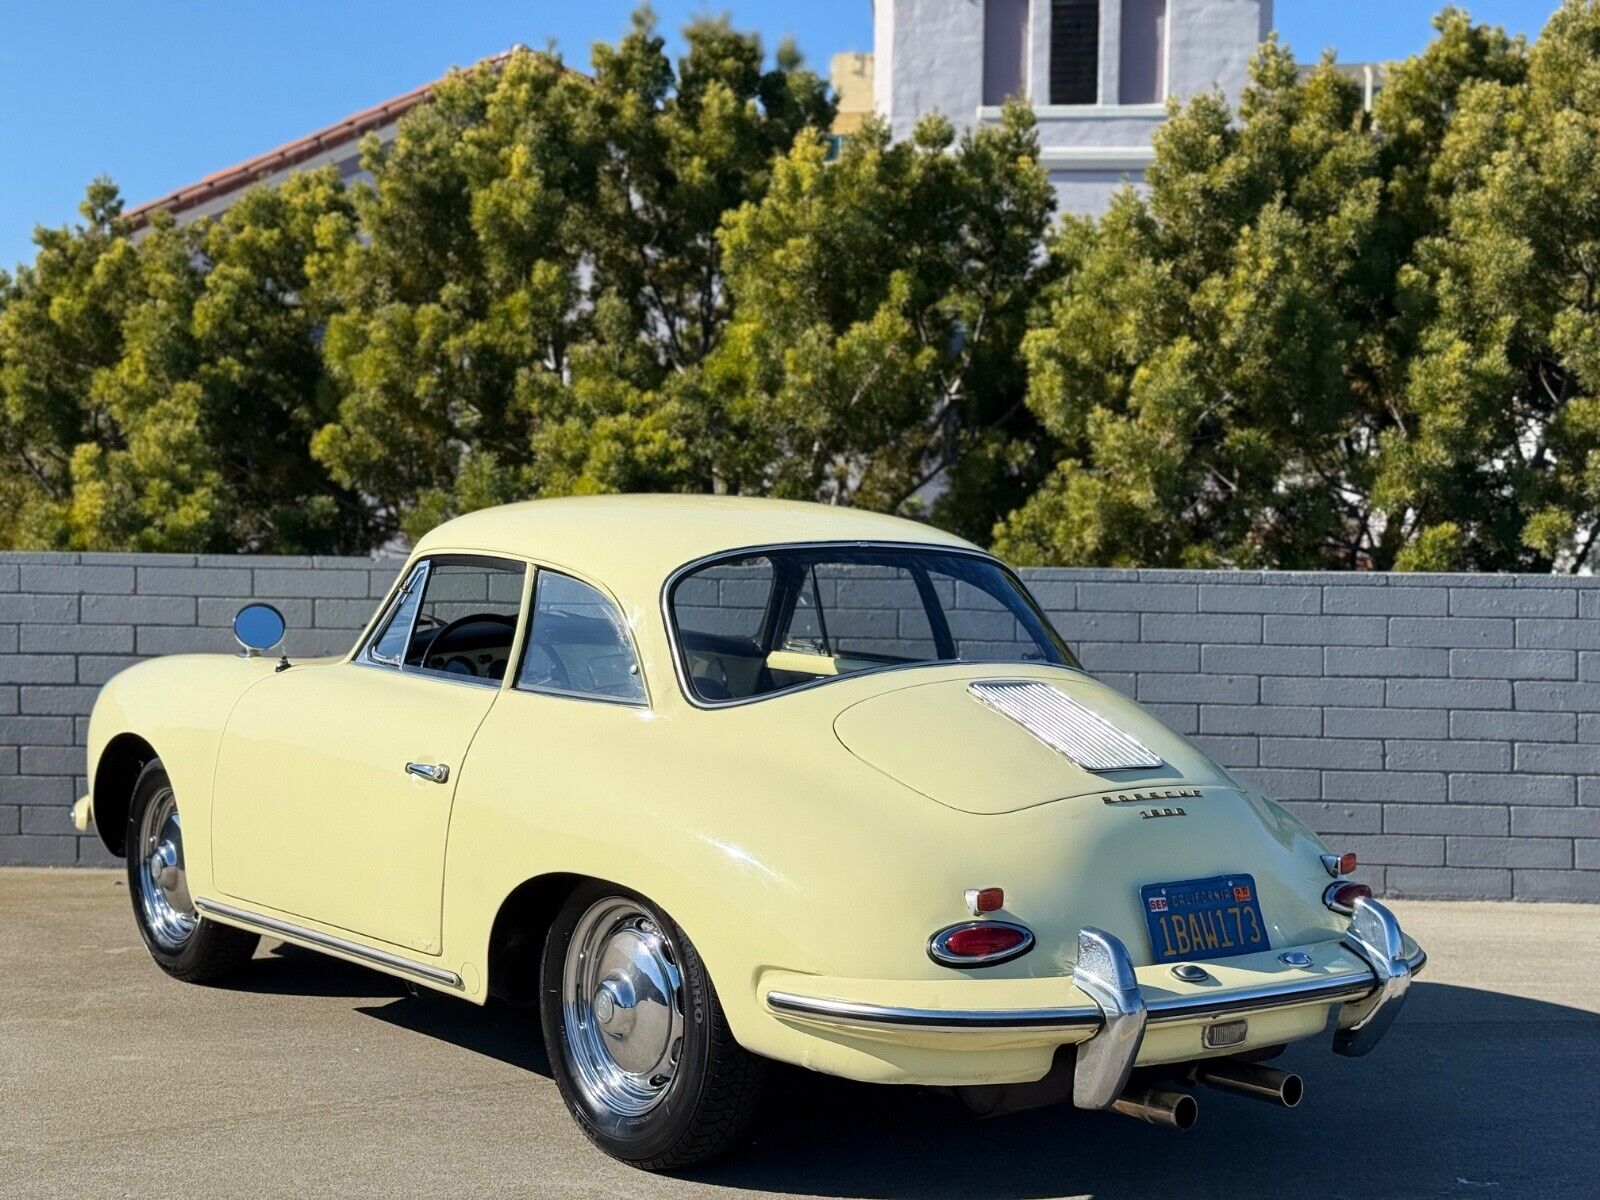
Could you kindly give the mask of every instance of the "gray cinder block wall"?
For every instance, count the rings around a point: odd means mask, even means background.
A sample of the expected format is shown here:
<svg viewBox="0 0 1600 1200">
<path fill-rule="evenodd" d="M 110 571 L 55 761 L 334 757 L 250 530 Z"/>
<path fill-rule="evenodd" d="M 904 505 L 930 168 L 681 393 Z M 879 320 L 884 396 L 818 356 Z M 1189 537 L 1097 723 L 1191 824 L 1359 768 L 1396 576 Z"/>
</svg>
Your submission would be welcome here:
<svg viewBox="0 0 1600 1200">
<path fill-rule="evenodd" d="M 1143 703 L 1261 790 L 1282 800 L 1338 849 L 1358 852 L 1365 880 L 1390 895 L 1600 901 L 1600 580 L 1563 577 L 1070 570 L 1030 570 L 1022 574 L 1088 669 Z M 73 835 L 67 808 L 84 789 L 83 739 L 95 692 L 108 677 L 140 657 L 188 651 L 231 651 L 230 620 L 239 603 L 254 596 L 283 609 L 297 654 L 345 650 L 398 570 L 393 559 L 0 553 L 0 863 L 59 864 L 110 862 L 95 840 Z"/>
</svg>

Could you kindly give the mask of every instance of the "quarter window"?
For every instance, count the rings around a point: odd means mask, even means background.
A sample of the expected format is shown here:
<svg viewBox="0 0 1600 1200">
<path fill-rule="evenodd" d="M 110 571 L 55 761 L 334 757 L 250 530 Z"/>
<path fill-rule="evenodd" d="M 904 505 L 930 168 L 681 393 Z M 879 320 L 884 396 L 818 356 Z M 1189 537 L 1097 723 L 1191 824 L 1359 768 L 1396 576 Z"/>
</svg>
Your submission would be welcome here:
<svg viewBox="0 0 1600 1200">
<path fill-rule="evenodd" d="M 639 664 L 624 620 L 614 604 L 596 588 L 559 572 L 542 570 L 538 573 L 532 622 L 516 684 L 519 689 L 630 704 L 645 704 L 646 695 Z"/>
</svg>

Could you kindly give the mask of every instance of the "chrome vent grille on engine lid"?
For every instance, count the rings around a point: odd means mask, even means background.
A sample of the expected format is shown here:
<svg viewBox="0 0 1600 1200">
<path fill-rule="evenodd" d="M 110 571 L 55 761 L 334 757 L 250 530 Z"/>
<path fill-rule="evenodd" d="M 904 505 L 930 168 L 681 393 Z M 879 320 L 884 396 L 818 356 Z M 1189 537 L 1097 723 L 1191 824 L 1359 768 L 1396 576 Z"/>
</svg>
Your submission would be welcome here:
<svg viewBox="0 0 1600 1200">
<path fill-rule="evenodd" d="M 1101 772 L 1160 767 L 1164 761 L 1136 739 L 1050 684 L 1028 680 L 984 680 L 971 683 L 968 690 L 975 698 L 1018 723 L 1036 738 L 1086 770 Z"/>
</svg>

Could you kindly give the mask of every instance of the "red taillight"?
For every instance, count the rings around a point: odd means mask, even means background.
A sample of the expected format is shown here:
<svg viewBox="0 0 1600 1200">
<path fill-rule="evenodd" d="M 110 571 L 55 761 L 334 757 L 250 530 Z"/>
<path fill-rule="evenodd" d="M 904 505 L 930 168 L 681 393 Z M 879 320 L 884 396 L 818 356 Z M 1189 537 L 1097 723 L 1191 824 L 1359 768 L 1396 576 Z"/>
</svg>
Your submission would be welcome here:
<svg viewBox="0 0 1600 1200">
<path fill-rule="evenodd" d="M 998 886 L 979 889 L 969 889 L 966 893 L 968 908 L 975 916 L 999 911 L 1004 907 L 1004 890 Z"/>
<path fill-rule="evenodd" d="M 1031 948 L 1034 940 L 1031 932 L 1022 926 L 1001 922 L 967 922 L 941 930 L 929 940 L 929 954 L 936 962 L 956 966 L 978 966 L 999 963 L 1019 956 Z"/>
<path fill-rule="evenodd" d="M 1370 899 L 1373 894 L 1371 888 L 1365 884 L 1349 882 L 1331 884 L 1324 892 L 1324 903 L 1330 910 L 1347 915 L 1353 912 L 1355 901 L 1363 898 Z"/>
<path fill-rule="evenodd" d="M 1358 863 L 1357 854 L 1353 852 L 1347 852 L 1337 857 L 1338 875 L 1348 875 L 1356 870 Z"/>
</svg>

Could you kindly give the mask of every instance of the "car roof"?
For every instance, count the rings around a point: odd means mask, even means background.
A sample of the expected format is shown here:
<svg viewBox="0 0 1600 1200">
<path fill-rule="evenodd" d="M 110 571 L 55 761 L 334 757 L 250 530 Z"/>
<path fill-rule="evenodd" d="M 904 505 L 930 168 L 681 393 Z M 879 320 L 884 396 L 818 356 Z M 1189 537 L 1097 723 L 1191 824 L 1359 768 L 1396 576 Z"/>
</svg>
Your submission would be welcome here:
<svg viewBox="0 0 1600 1200">
<path fill-rule="evenodd" d="M 958 536 L 913 521 L 864 510 L 801 502 L 727 496 L 634 494 L 535 500 L 485 509 L 448 521 L 423 536 L 416 551 L 471 550 L 520 555 L 571 568 L 618 589 L 657 588 L 678 567 L 695 560 L 748 547 L 810 542 L 892 542 L 978 549 Z"/>
</svg>

